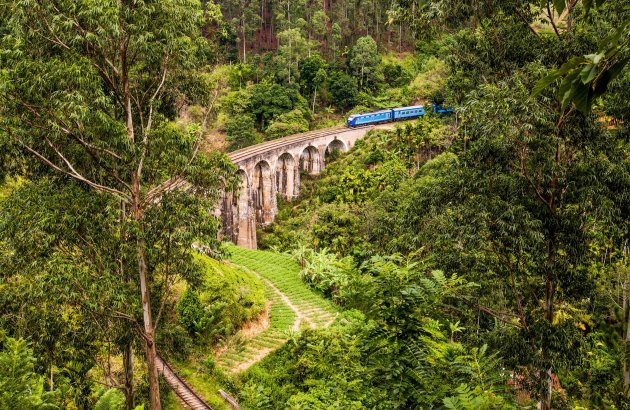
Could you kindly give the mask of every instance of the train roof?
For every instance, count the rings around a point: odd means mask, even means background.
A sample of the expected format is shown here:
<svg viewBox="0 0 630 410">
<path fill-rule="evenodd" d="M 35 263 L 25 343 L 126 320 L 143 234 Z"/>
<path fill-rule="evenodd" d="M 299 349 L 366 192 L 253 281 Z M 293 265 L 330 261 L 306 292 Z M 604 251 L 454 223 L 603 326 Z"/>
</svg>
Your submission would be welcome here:
<svg viewBox="0 0 630 410">
<path fill-rule="evenodd" d="M 357 114 L 353 114 L 348 117 L 348 119 L 356 118 L 357 117 L 367 115 L 372 115 L 382 113 L 387 113 L 391 111 L 390 109 L 386 109 L 386 110 L 375 111 L 373 112 L 369 112 Z"/>
<path fill-rule="evenodd" d="M 420 109 L 425 107 L 422 105 L 418 105 L 416 106 L 411 106 L 403 107 L 393 108 L 393 110 L 399 110 L 416 109 Z"/>
</svg>

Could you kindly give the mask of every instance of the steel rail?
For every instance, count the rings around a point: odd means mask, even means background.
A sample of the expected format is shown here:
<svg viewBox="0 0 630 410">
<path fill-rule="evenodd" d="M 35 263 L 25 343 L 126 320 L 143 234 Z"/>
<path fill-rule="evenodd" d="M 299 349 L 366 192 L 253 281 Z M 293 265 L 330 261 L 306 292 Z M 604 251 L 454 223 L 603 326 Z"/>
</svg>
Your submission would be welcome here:
<svg viewBox="0 0 630 410">
<path fill-rule="evenodd" d="M 306 141 L 310 139 L 314 139 L 334 134 L 338 134 L 340 132 L 347 132 L 353 130 L 342 126 L 337 127 L 313 131 L 307 133 L 297 134 L 270 141 L 265 142 L 241 149 L 228 154 L 229 157 L 234 161 L 239 161 L 262 152 L 280 147 L 289 143 Z"/>
<path fill-rule="evenodd" d="M 176 373 L 167 362 L 158 355 L 156 358 L 158 366 L 158 371 L 163 374 L 164 378 L 171 388 L 184 404 L 194 410 L 213 410 L 211 406 L 202 398 L 180 377 Z"/>
</svg>

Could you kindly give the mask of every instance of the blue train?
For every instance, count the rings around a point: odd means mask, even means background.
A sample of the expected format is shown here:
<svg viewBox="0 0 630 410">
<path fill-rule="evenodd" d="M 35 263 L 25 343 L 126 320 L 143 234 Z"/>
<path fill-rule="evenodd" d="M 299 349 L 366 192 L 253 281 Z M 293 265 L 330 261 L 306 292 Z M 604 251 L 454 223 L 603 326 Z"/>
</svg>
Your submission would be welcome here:
<svg viewBox="0 0 630 410">
<path fill-rule="evenodd" d="M 396 108 L 361 114 L 355 114 L 348 117 L 347 122 L 347 126 L 351 128 L 366 125 L 371 125 L 385 122 L 389 122 L 415 118 L 425 115 L 426 111 L 422 105 L 417 106 L 412 106 Z M 452 108 L 444 107 L 440 104 L 433 104 L 432 112 L 437 113 L 451 113 L 453 112 Z"/>
</svg>

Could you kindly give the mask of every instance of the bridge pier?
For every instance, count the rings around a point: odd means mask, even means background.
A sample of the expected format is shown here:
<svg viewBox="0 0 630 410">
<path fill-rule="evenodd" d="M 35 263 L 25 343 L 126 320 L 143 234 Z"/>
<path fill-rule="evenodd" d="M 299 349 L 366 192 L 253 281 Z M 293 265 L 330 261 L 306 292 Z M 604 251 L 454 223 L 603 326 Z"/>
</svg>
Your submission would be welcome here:
<svg viewBox="0 0 630 410">
<path fill-rule="evenodd" d="M 243 247 L 256 249 L 257 245 L 256 226 L 265 226 L 273 222 L 278 211 L 277 200 L 290 201 L 299 197 L 300 181 L 300 172 L 306 172 L 313 175 L 319 174 L 326 166 L 326 157 L 336 150 L 344 152 L 350 149 L 358 138 L 362 138 L 372 127 L 353 129 L 339 126 L 331 129 L 315 131 L 274 140 L 233 152 L 229 156 L 239 169 L 238 174 L 241 178 L 241 188 L 236 192 L 225 192 L 220 211 L 223 225 L 222 236 Z"/>
</svg>

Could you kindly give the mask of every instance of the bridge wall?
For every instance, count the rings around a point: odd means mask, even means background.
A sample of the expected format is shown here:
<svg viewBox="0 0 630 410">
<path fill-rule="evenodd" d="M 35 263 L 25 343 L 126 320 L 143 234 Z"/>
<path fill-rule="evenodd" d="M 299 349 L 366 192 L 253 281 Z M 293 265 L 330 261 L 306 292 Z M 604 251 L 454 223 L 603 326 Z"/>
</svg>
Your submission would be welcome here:
<svg viewBox="0 0 630 410">
<path fill-rule="evenodd" d="M 348 150 L 373 127 L 351 129 L 339 127 L 328 132 L 315 132 L 307 133 L 302 136 L 292 136 L 264 143 L 231 153 L 230 156 L 237 167 L 242 182 L 240 191 L 225 193 L 222 201 L 221 216 L 223 224 L 223 237 L 228 238 L 237 245 L 249 248 L 257 248 L 256 226 L 265 226 L 273 222 L 278 210 L 277 203 L 278 199 L 291 201 L 299 196 L 300 178 L 301 173 L 318 174 L 326 167 L 326 155 L 336 149 L 343 152 Z"/>
</svg>

